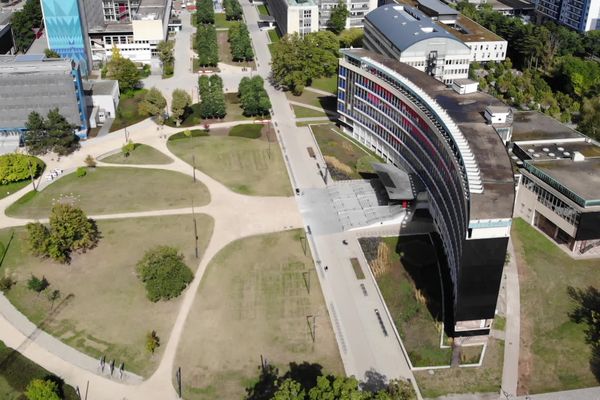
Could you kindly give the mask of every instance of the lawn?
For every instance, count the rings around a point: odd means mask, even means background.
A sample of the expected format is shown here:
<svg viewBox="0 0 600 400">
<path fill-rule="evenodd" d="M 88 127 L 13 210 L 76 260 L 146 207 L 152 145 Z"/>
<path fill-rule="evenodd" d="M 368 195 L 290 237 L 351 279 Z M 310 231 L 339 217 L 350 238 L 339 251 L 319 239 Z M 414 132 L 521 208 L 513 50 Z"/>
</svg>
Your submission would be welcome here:
<svg viewBox="0 0 600 400">
<path fill-rule="evenodd" d="M 333 94 L 337 94 L 337 75 L 332 75 L 334 76 L 328 77 L 313 79 L 310 86 L 316 89 L 319 89 Z"/>
<path fill-rule="evenodd" d="M 317 111 L 309 108 L 296 105 L 292 105 L 294 113 L 297 119 L 298 118 L 323 117 L 327 116 L 328 115 L 321 111 Z"/>
<path fill-rule="evenodd" d="M 4 198 L 20 190 L 24 187 L 31 184 L 31 180 L 24 180 L 22 181 L 9 183 L 4 185 L 0 185 L 0 199 Z"/>
<path fill-rule="evenodd" d="M 14 350 L 5 346 L 4 342 L 0 342 L 0 398 L 4 400 L 22 400 L 25 398 L 23 393 L 30 381 L 34 379 L 46 379 L 52 376 L 48 371 L 32 362 Z M 73 388 L 65 384 L 62 388 L 64 396 L 64 400 L 80 400 Z"/>
<path fill-rule="evenodd" d="M 304 254 L 301 242 L 302 231 L 295 230 L 241 239 L 227 246 L 212 260 L 205 273 L 184 330 L 175 363 L 183 372 L 183 397 L 191 400 L 236 399 L 244 398 L 244 388 L 254 383 L 258 379 L 261 355 L 283 372 L 291 362 L 301 363 L 305 361 L 322 365 L 325 373 L 344 374 L 336 342 L 310 253 Z M 316 343 L 313 343 L 307 322 L 309 315 L 317 315 Z M 309 295 L 303 275 L 307 270 L 312 276 Z"/>
<path fill-rule="evenodd" d="M 482 366 L 477 368 L 460 368 L 442 369 L 434 370 L 433 375 L 428 371 L 415 371 L 414 375 L 424 398 L 435 398 L 450 394 L 483 393 L 498 393 L 501 385 L 504 353 L 504 342 L 490 337 Z"/>
<path fill-rule="evenodd" d="M 181 128 L 190 127 L 204 124 L 208 124 L 220 122 L 242 121 L 254 119 L 251 117 L 247 117 L 243 115 L 243 111 L 240 105 L 240 101 L 237 93 L 225 93 L 226 107 L 226 115 L 222 120 L 214 119 L 202 119 L 200 116 L 200 103 L 193 104 L 189 113 L 185 117 L 183 121 L 180 125 Z M 175 127 L 174 123 L 167 120 L 166 125 Z"/>
<path fill-rule="evenodd" d="M 228 29 L 235 23 L 239 21 L 228 21 L 226 18 L 225 13 L 215 13 L 215 28 L 218 29 Z"/>
<path fill-rule="evenodd" d="M 265 4 L 260 4 L 256 6 L 259 16 L 269 16 L 270 14 L 268 9 Z"/>
<path fill-rule="evenodd" d="M 238 66 L 243 67 L 247 67 L 255 69 L 255 65 L 254 61 L 240 62 L 233 61 L 230 44 L 228 41 L 228 31 L 217 31 L 217 40 L 219 51 L 219 61 L 226 64 Z"/>
<path fill-rule="evenodd" d="M 521 303 L 521 353 L 519 377 L 519 389 L 521 393 L 536 393 L 565 390 L 599 385 L 589 366 L 590 349 L 583 339 L 585 326 L 572 323 L 567 314 L 575 307 L 567 294 L 567 286 L 582 288 L 590 286 L 600 288 L 600 260 L 573 260 L 548 239 L 521 219 L 515 219 L 513 223 L 512 236 L 515 246 L 517 263 L 519 271 Z"/>
<path fill-rule="evenodd" d="M 146 250 L 158 245 L 175 246 L 184 256 L 186 264 L 195 272 L 199 261 L 195 258 L 194 229 L 191 215 L 97 221 L 101 237 L 98 247 L 84 254 L 75 255 L 70 265 L 63 265 L 33 257 L 28 250 L 25 228 L 14 228 L 15 235 L 8 249 L 0 271 L 1 275 L 10 274 L 18 283 L 7 292 L 8 299 L 35 324 L 64 342 L 96 358 L 106 354 L 107 360 L 115 359 L 117 365 L 124 361 L 127 369 L 147 377 L 152 372 L 160 360 L 162 346 L 154 356 L 145 351 L 145 335 L 152 330 L 156 330 L 164 345 L 177 314 L 181 300 L 152 303 L 146 297 L 144 286 L 136 276 L 135 266 Z M 60 290 L 61 298 L 53 306 L 44 293 L 38 295 L 27 288 L 27 279 L 33 274 L 46 277 L 50 284 L 49 290 Z M 201 214 L 196 216 L 198 229 L 200 255 L 206 246 L 212 233 L 213 221 L 211 217 Z M 12 229 L 0 230 L 0 241 L 7 245 Z"/>
<path fill-rule="evenodd" d="M 239 124 L 229 129 L 228 135 L 235 137 L 241 137 L 251 139 L 259 139 L 262 135 L 263 129 L 265 126 L 261 124 Z"/>
<path fill-rule="evenodd" d="M 133 151 L 127 157 L 121 152 L 111 155 L 102 159 L 101 161 L 106 163 L 121 164 L 144 165 L 168 164 L 172 162 L 172 159 L 161 152 L 150 146 L 136 143 Z"/>
<path fill-rule="evenodd" d="M 116 117 L 110 129 L 110 132 L 114 132 L 123 128 L 137 123 L 149 117 L 148 116 L 139 114 L 138 109 L 138 105 L 142 100 L 147 90 L 142 89 L 129 93 L 123 93 L 120 98 L 119 104 L 116 113 Z"/>
<path fill-rule="evenodd" d="M 442 326 L 442 318 L 441 289 L 437 262 L 436 251 L 428 236 L 400 236 L 379 239 L 375 238 L 359 239 L 361 245 L 395 325 L 405 345 L 413 366 L 418 367 L 451 364 L 452 349 L 440 349 L 440 338 Z"/>
<path fill-rule="evenodd" d="M 236 192 L 249 195 L 276 196 L 288 196 L 292 194 L 290 182 L 279 146 L 276 142 L 227 136 L 209 136 L 172 140 L 168 142 L 169 149 L 177 156 L 192 165 L 192 156 L 195 155 L 196 167 Z"/>
<path fill-rule="evenodd" d="M 281 35 L 278 30 L 277 28 L 275 29 L 270 30 L 269 29 L 268 34 L 272 44 L 279 41 L 281 37 Z"/>
<path fill-rule="evenodd" d="M 122 167 L 101 167 L 93 169 L 89 169 L 85 177 L 78 177 L 73 173 L 63 177 L 40 192 L 30 192 L 7 208 L 6 214 L 13 217 L 34 218 L 43 218 L 48 217 L 53 204 L 62 199 L 73 203 L 79 206 L 88 214 L 105 214 L 191 207 L 192 197 L 195 205 L 204 205 L 209 202 L 210 196 L 206 187 L 200 182 L 192 183 L 192 177 L 176 172 L 151 169 L 145 169 Z"/>
<path fill-rule="evenodd" d="M 333 95 L 329 96 L 326 96 L 306 90 L 299 96 L 295 96 L 290 91 L 286 92 L 286 95 L 289 101 L 292 101 L 318 107 L 322 109 L 331 111 L 335 113 L 337 106 L 337 97 Z"/>
<path fill-rule="evenodd" d="M 374 171 L 370 163 L 382 162 L 379 158 L 345 135 L 338 132 L 335 128 L 335 124 L 321 124 L 317 125 L 310 125 L 321 151 L 326 160 L 329 169 L 332 176 L 335 180 L 360 179 L 366 174 L 372 174 Z"/>
</svg>

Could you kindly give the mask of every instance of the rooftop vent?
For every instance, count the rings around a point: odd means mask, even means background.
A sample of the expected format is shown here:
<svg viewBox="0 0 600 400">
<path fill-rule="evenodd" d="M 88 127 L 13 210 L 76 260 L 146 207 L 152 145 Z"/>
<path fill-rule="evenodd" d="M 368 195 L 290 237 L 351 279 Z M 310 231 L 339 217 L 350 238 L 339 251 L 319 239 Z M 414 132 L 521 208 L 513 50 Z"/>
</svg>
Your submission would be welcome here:
<svg viewBox="0 0 600 400">
<path fill-rule="evenodd" d="M 432 33 L 434 31 L 433 27 L 422 27 L 421 30 L 422 32 L 427 33 Z"/>
<path fill-rule="evenodd" d="M 562 152 L 562 151 L 566 150 L 562 147 L 557 147 L 557 150 Z"/>
<path fill-rule="evenodd" d="M 563 155 L 567 157 L 569 157 L 571 155 L 570 152 L 566 151 L 562 153 L 564 154 Z"/>
<path fill-rule="evenodd" d="M 547 154 L 549 155 L 547 156 L 551 157 L 555 157 L 555 154 L 551 152 Z"/>
<path fill-rule="evenodd" d="M 573 161 L 578 162 L 583 161 L 585 160 L 585 156 L 581 153 L 577 151 L 574 152 L 572 157 Z"/>
<path fill-rule="evenodd" d="M 544 152 L 549 152 L 549 148 L 545 147 L 542 149 Z"/>
</svg>

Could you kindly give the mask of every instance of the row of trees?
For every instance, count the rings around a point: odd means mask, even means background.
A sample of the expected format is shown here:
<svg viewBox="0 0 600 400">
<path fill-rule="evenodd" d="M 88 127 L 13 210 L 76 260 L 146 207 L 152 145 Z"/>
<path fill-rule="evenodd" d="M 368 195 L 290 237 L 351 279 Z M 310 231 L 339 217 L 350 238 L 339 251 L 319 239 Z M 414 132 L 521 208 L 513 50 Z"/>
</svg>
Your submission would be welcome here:
<svg viewBox="0 0 600 400">
<path fill-rule="evenodd" d="M 224 0 L 223 4 L 225 9 L 225 15 L 227 20 L 242 20 L 243 11 L 241 6 L 238 0 Z"/>
<path fill-rule="evenodd" d="M 228 39 L 230 46 L 232 57 L 234 61 L 250 61 L 254 59 L 254 56 L 251 39 L 246 24 L 239 22 L 241 23 L 236 23 L 231 26 L 228 31 Z"/>
<path fill-rule="evenodd" d="M 213 4 L 213 0 L 196 0 L 196 23 L 198 26 L 208 24 L 214 24 L 215 20 L 215 16 Z"/>
<path fill-rule="evenodd" d="M 174 41 L 167 40 L 165 41 L 163 40 L 158 43 L 156 48 L 158 55 L 160 62 L 161 60 L 162 67 L 163 77 L 165 77 L 173 75 L 175 58 L 174 55 Z"/>
<path fill-rule="evenodd" d="M 200 104 L 200 115 L 202 119 L 214 118 L 223 119 L 226 114 L 226 106 L 225 97 L 223 91 L 223 83 L 221 78 L 217 75 L 208 76 L 203 75 L 198 78 L 198 89 L 201 101 Z"/>
<path fill-rule="evenodd" d="M 239 85 L 238 92 L 240 99 L 242 109 L 245 116 L 263 116 L 268 115 L 271 107 L 271 103 L 267 93 L 264 87 L 264 81 L 259 75 L 252 78 L 243 77 Z"/>
<path fill-rule="evenodd" d="M 38 28 L 41 26 L 42 18 L 42 13 L 40 4 L 40 0 L 27 0 L 22 10 L 14 12 L 11 18 L 12 31 L 13 33 L 15 46 L 17 50 L 23 53 L 27 51 L 35 39 L 34 28 Z"/>
<path fill-rule="evenodd" d="M 67 155 L 80 148 L 79 138 L 74 132 L 77 127 L 66 120 L 59 112 L 58 107 L 49 111 L 46 118 L 34 111 L 29 114 L 26 124 L 27 130 L 24 135 L 24 141 L 29 153 L 35 155 L 42 155 L 50 152 L 54 152 L 60 155 Z"/>
<path fill-rule="evenodd" d="M 302 37 L 296 33 L 285 36 L 273 45 L 272 54 L 272 78 L 277 85 L 285 87 L 297 95 L 301 94 L 305 86 L 310 85 L 313 79 L 331 76 L 337 72 L 337 68 L 339 48 L 339 41 L 335 34 L 329 31 L 321 31 L 308 34 Z"/>
<path fill-rule="evenodd" d="M 195 41 L 196 41 L 196 51 L 198 55 L 198 59 L 199 65 L 206 67 L 208 66 L 213 67 L 217 65 L 219 59 L 218 54 L 217 36 L 215 26 L 207 24 L 205 25 L 199 25 L 197 29 Z"/>
</svg>

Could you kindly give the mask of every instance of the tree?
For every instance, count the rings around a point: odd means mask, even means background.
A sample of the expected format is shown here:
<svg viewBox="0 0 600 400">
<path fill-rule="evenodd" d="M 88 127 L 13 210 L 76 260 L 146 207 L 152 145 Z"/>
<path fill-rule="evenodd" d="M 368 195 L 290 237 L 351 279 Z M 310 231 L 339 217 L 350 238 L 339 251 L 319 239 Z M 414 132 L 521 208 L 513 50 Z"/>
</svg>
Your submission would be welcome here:
<svg viewBox="0 0 600 400">
<path fill-rule="evenodd" d="M 304 390 L 301 384 L 290 378 L 288 378 L 278 385 L 278 389 L 272 398 L 274 400 L 304 400 L 306 395 Z"/>
<path fill-rule="evenodd" d="M 135 145 L 131 140 L 127 140 L 129 141 L 124 145 L 123 145 L 121 149 L 122 153 L 125 157 L 128 157 L 135 149 Z"/>
<path fill-rule="evenodd" d="M 163 40 L 158 43 L 156 47 L 157 53 L 158 53 L 158 57 L 161 62 L 163 70 L 163 74 L 165 74 L 165 67 L 173 65 L 175 60 L 173 52 L 174 48 L 174 41 L 165 41 Z"/>
<path fill-rule="evenodd" d="M 213 75 L 209 77 L 205 75 L 199 77 L 198 83 L 200 98 L 200 114 L 203 119 L 212 118 L 223 118 L 226 114 L 226 105 L 224 96 L 222 79 L 217 75 Z"/>
<path fill-rule="evenodd" d="M 595 139 L 600 139 L 600 96 L 584 99 L 582 107 L 578 126 L 578 130 L 587 135 Z"/>
<path fill-rule="evenodd" d="M 254 56 L 251 41 L 247 27 L 244 23 L 235 23 L 228 29 L 228 40 L 230 43 L 232 57 L 234 61 L 242 61 L 253 60 Z"/>
<path fill-rule="evenodd" d="M 173 96 L 172 100 L 171 107 L 172 114 L 176 121 L 176 125 L 179 127 L 183 117 L 190 106 L 191 106 L 192 102 L 191 96 L 183 89 L 174 89 L 172 96 Z"/>
<path fill-rule="evenodd" d="M 196 0 L 196 22 L 198 25 L 207 24 L 214 24 L 215 20 L 214 9 L 212 0 Z"/>
<path fill-rule="evenodd" d="M 197 27 L 195 48 L 198 55 L 198 62 L 200 66 L 210 66 L 212 67 L 217 65 L 219 59 L 218 54 L 217 37 L 215 27 L 211 25 L 201 25 Z"/>
<path fill-rule="evenodd" d="M 141 281 L 145 284 L 147 296 L 151 302 L 155 302 L 162 300 L 167 300 L 179 296 L 181 293 L 193 279 L 193 274 L 189 267 L 183 261 L 183 256 L 174 248 L 166 246 L 159 246 L 147 251 L 142 259 L 137 265 L 137 274 Z"/>
<path fill-rule="evenodd" d="M 600 382 L 600 291 L 594 287 L 590 286 L 584 289 L 576 288 L 569 286 L 567 290 L 569 296 L 575 304 L 575 307 L 569 314 L 570 319 L 577 324 L 583 323 L 587 325 L 585 330 L 586 342 L 590 345 L 591 349 L 590 367 L 598 382 Z"/>
<path fill-rule="evenodd" d="M 96 161 L 92 155 L 88 154 L 84 160 L 85 165 L 90 168 L 95 168 L 96 166 Z"/>
<path fill-rule="evenodd" d="M 46 226 L 38 222 L 28 223 L 26 227 L 28 238 L 29 248 L 31 252 L 34 256 L 43 257 L 48 254 L 48 250 L 50 238 L 50 232 Z"/>
<path fill-rule="evenodd" d="M 344 29 L 346 25 L 346 21 L 349 14 L 348 9 L 344 1 L 340 0 L 337 6 L 332 11 L 330 16 L 329 25 L 329 29 L 336 34 L 341 33 Z"/>
<path fill-rule="evenodd" d="M 164 117 L 165 111 L 167 104 L 166 100 L 162 94 L 159 90 L 153 87 L 144 94 L 143 100 L 139 103 L 138 108 L 139 113 L 143 115 L 147 115 L 152 116 L 156 118 L 158 123 L 160 124 L 164 121 Z"/>
<path fill-rule="evenodd" d="M 243 13 L 242 8 L 238 0 L 224 0 L 225 14 L 227 20 L 241 20 Z"/>
<path fill-rule="evenodd" d="M 22 10 L 14 12 L 11 18 L 11 22 L 15 46 L 17 50 L 25 53 L 29 48 L 35 39 L 35 34 L 33 29 L 40 27 L 42 18 L 42 13 L 40 4 L 40 0 L 27 0 Z"/>
<path fill-rule="evenodd" d="M 259 75 L 252 78 L 244 77 L 240 82 L 238 90 L 241 106 L 244 111 L 244 116 L 268 115 L 271 107 L 271 103 L 267 93 L 264 88 L 264 81 Z"/>
<path fill-rule="evenodd" d="M 9 183 L 22 181 L 39 175 L 43 168 L 43 162 L 35 157 L 25 155 L 16 153 L 11 153 L 0 156 L 0 183 L 4 185 Z"/>
<path fill-rule="evenodd" d="M 37 292 L 38 294 L 45 290 L 49 285 L 49 283 L 45 277 L 39 278 L 34 275 L 33 274 L 27 282 L 27 287 L 31 290 Z"/>
<path fill-rule="evenodd" d="M 61 400 L 61 396 L 59 394 L 60 389 L 58 384 L 54 381 L 49 379 L 45 380 L 41 379 L 33 379 L 28 385 L 25 392 L 25 397 L 29 400 Z"/>
<path fill-rule="evenodd" d="M 106 78 L 118 81 L 121 92 L 129 92 L 136 88 L 140 82 L 140 74 L 134 62 L 126 58 L 122 57 L 118 48 L 115 45 L 112 50 L 112 54 L 110 59 L 106 65 Z"/>
<path fill-rule="evenodd" d="M 45 57 L 48 58 L 61 58 L 59 54 L 55 51 L 47 48 L 47 49 L 44 50 Z"/>
<path fill-rule="evenodd" d="M 160 345 L 160 339 L 157 334 L 156 331 L 153 330 L 147 334 L 146 341 L 146 348 L 149 352 L 153 354 L 155 351 Z"/>
<path fill-rule="evenodd" d="M 340 48 L 362 47 L 362 42 L 364 35 L 364 30 L 359 28 L 352 28 L 343 30 L 338 36 Z"/>
<path fill-rule="evenodd" d="M 46 119 L 36 112 L 31 112 L 26 123 L 27 130 L 24 135 L 24 140 L 29 152 L 34 155 L 45 154 L 52 151 L 60 155 L 67 155 L 79 149 L 79 138 L 74 132 L 76 127 L 68 122 L 59 112 L 57 108 L 49 111 Z"/>
</svg>

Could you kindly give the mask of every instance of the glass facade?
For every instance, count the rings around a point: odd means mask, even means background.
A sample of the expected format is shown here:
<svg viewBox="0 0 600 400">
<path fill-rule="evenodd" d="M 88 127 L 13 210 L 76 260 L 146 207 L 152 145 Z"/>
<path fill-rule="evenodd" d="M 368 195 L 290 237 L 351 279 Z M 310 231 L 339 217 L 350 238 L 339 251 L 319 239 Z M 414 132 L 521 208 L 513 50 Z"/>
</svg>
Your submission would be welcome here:
<svg viewBox="0 0 600 400">
<path fill-rule="evenodd" d="M 79 0 L 42 0 L 42 8 L 45 22 L 48 44 L 49 48 L 55 51 L 63 57 L 71 59 L 79 63 L 82 74 L 87 75 L 88 69 L 88 55 L 86 46 L 88 46 L 87 35 L 83 26 L 83 18 L 84 18 Z"/>
<path fill-rule="evenodd" d="M 573 226 L 578 226 L 581 217 L 581 213 L 556 196 L 540 186 L 526 176 L 522 174 L 522 187 L 536 194 L 538 202 L 550 209 L 556 214 Z"/>
</svg>

